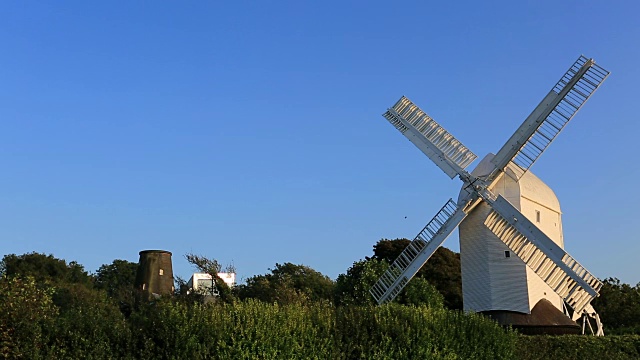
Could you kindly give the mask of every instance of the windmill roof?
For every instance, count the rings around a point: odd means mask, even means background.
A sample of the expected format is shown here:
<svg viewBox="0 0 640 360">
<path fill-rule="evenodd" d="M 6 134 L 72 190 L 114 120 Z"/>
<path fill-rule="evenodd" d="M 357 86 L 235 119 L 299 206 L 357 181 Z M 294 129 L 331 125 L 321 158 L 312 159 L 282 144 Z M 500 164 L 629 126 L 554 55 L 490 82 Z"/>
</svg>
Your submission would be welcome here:
<svg viewBox="0 0 640 360">
<path fill-rule="evenodd" d="M 506 178 L 502 181 L 504 186 L 510 188 L 502 190 L 502 193 L 516 193 L 521 196 L 559 213 L 561 213 L 560 203 L 553 190 L 534 174 L 528 170 L 520 179 L 517 183 L 510 178 Z M 491 161 L 495 155 L 491 153 L 485 156 L 472 172 L 473 175 L 481 177 L 490 173 L 494 167 Z M 506 171 L 513 173 L 509 168 L 516 165 L 510 164 Z M 462 190 L 459 199 L 463 196 Z"/>
<path fill-rule="evenodd" d="M 527 171 L 522 177 L 518 183 L 520 186 L 520 194 L 521 196 L 538 203 L 559 213 L 561 212 L 559 200 L 552 189 L 530 171 Z"/>
</svg>

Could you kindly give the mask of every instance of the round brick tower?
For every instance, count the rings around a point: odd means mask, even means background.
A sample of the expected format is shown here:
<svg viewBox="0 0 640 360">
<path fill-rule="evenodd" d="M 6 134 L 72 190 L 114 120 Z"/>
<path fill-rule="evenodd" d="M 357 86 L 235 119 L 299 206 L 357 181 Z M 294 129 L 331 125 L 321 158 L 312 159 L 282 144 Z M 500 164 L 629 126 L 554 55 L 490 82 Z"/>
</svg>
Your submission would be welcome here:
<svg viewBox="0 0 640 360">
<path fill-rule="evenodd" d="M 135 288 L 141 291 L 148 296 L 154 296 L 171 295 L 174 291 L 174 283 L 172 265 L 171 252 L 162 250 L 145 250 L 139 252 L 140 258 L 135 283 Z"/>
</svg>

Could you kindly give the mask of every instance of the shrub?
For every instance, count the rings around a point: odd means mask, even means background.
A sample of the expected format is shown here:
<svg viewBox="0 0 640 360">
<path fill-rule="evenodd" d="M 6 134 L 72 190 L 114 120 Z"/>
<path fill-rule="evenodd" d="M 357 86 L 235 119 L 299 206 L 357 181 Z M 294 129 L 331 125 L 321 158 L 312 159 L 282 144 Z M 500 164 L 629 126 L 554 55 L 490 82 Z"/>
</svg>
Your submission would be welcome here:
<svg viewBox="0 0 640 360">
<path fill-rule="evenodd" d="M 335 347 L 332 339 L 333 323 L 333 312 L 331 306 L 318 304 L 313 306 L 267 304 L 256 300 L 248 300 L 233 304 L 191 305 L 164 299 L 133 315 L 131 319 L 149 338 L 138 338 L 138 344 L 143 344 L 146 353 L 153 353 L 156 358 L 227 359 L 329 359 L 334 358 Z"/>
<path fill-rule="evenodd" d="M 53 299 L 54 303 L 59 307 L 59 313 L 54 322 L 44 329 L 47 333 L 49 338 L 47 356 L 58 359 L 119 359 L 131 357 L 132 353 L 131 336 L 129 327 L 123 315 L 112 299 L 108 298 L 106 292 L 89 289 L 81 285 L 73 284 L 67 284 L 56 287 Z"/>
<path fill-rule="evenodd" d="M 18 278 L 2 276 L 0 282 L 0 358 L 23 358 L 36 359 L 41 357 L 46 347 L 47 338 L 42 329 L 51 325 L 57 314 L 57 308 L 52 304 L 52 290 L 38 288 L 33 277 Z"/>
<path fill-rule="evenodd" d="M 348 359 L 425 359 L 440 358 L 457 359 L 512 359 L 516 334 L 510 331 L 505 331 L 494 322 L 476 314 L 467 314 L 457 311 L 420 307 L 403 306 L 395 304 L 375 307 L 342 307 L 336 309 L 336 318 L 338 341 L 343 358 Z"/>
<path fill-rule="evenodd" d="M 623 360 L 640 358 L 640 335 L 608 336 L 601 337 L 577 335 L 551 336 L 518 336 L 517 345 L 516 358 L 524 360 L 553 359 L 576 360 L 582 360 L 586 358 L 614 360 L 618 359 Z"/>
</svg>

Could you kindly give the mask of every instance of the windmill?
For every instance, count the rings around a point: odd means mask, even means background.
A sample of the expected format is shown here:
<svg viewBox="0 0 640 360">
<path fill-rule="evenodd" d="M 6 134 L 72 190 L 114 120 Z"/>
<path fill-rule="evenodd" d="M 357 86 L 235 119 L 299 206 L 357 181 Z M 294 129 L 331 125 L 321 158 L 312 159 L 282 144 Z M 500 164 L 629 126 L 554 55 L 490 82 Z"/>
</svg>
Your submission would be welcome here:
<svg viewBox="0 0 640 360">
<path fill-rule="evenodd" d="M 396 259 L 369 291 L 380 305 L 394 299 L 456 227 L 460 226 L 460 247 L 464 309 L 488 314 L 503 324 L 546 329 L 542 332 L 580 331 L 576 321 L 582 320 L 582 333 L 588 324 L 594 334 L 603 335 L 602 324 L 590 303 L 598 295 L 602 283 L 564 250 L 559 202 L 552 190 L 528 170 L 569 121 L 610 74 L 592 60 L 581 55 L 497 153 L 487 155 L 470 174 L 464 169 L 478 157 L 404 96 L 382 115 L 452 179 L 457 176 L 464 182 L 457 201 L 449 200 Z M 593 321 L 596 325 L 596 331 L 590 326 Z"/>
</svg>

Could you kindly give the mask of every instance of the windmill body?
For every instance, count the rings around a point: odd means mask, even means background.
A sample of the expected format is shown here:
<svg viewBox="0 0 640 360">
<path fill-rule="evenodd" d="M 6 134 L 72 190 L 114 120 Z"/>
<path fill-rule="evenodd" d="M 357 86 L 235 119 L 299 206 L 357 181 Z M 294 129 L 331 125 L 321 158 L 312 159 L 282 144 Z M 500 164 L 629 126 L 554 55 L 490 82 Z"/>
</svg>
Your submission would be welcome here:
<svg viewBox="0 0 640 360">
<path fill-rule="evenodd" d="M 463 183 L 457 202 L 450 199 L 387 269 L 370 291 L 379 304 L 394 299 L 455 228 L 459 226 L 464 308 L 494 316 L 505 325 L 534 326 L 552 333 L 579 328 L 572 320 L 594 318 L 597 324 L 596 335 L 603 335 L 601 323 L 590 303 L 598 295 L 602 283 L 564 250 L 560 204 L 553 191 L 528 170 L 610 73 L 591 60 L 581 55 L 496 154 L 488 154 L 470 174 L 465 169 L 478 157 L 424 112 L 404 96 L 383 114 L 387 120 L 452 179 L 458 177 Z"/>
<path fill-rule="evenodd" d="M 496 311 L 510 311 L 530 314 L 534 306 L 543 298 L 551 302 L 560 312 L 563 308 L 562 299 L 521 259 L 485 225 L 492 208 L 484 203 L 475 207 L 459 225 L 459 230 L 463 299 L 464 310 L 477 312 Z M 493 193 L 504 197 L 560 247 L 564 248 L 562 230 L 560 205 L 557 198 L 552 190 L 531 172 L 527 172 L 517 182 L 511 176 L 502 176 L 489 188 Z M 495 156 L 489 153 L 473 171 L 471 175 L 480 176 L 492 170 L 490 161 Z M 461 189 L 460 200 L 465 196 L 465 191 Z"/>
</svg>

